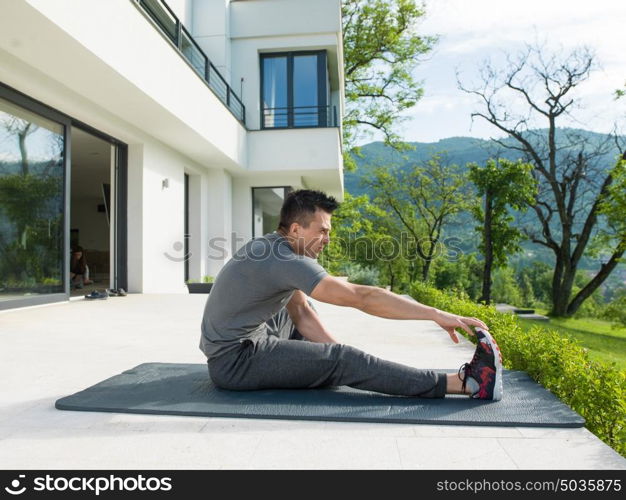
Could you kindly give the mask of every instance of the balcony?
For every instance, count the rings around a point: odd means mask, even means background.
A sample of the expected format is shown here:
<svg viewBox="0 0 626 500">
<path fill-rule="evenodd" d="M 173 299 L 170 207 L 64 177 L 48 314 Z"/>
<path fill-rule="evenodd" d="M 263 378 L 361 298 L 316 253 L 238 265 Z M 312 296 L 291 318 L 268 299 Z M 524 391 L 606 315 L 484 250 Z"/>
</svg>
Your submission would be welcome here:
<svg viewBox="0 0 626 500">
<path fill-rule="evenodd" d="M 262 125 L 262 129 L 321 127 L 337 127 L 338 125 L 336 106 L 309 106 L 289 107 L 263 108 Z"/>
<path fill-rule="evenodd" d="M 213 92 L 239 121 L 245 125 L 245 107 L 241 100 L 234 92 L 222 76 L 213 65 L 205 54 L 165 1 L 161 0 L 134 0 L 139 7 L 144 11 L 162 33 L 177 49 L 179 53 L 199 75 Z"/>
</svg>

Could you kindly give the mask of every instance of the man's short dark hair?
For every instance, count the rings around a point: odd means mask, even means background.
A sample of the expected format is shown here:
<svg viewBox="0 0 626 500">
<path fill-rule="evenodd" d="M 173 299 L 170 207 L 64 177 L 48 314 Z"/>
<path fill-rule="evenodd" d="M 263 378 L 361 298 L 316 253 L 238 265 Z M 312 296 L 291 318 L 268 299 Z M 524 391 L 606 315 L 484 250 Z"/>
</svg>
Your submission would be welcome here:
<svg viewBox="0 0 626 500">
<path fill-rule="evenodd" d="M 312 218 L 318 208 L 330 214 L 339 207 L 339 203 L 335 198 L 317 190 L 306 190 L 302 189 L 289 193 L 282 206 L 280 216 L 279 229 L 289 230 L 292 223 L 297 222 L 303 227 L 307 228 Z"/>
</svg>

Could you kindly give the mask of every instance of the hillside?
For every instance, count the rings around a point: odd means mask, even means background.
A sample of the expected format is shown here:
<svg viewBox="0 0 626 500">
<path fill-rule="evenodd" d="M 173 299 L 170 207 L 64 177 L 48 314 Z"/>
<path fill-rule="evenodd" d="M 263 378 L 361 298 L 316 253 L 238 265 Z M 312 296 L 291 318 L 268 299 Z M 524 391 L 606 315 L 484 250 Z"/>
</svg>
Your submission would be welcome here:
<svg viewBox="0 0 626 500">
<path fill-rule="evenodd" d="M 380 166 L 395 167 L 408 167 L 412 165 L 424 163 L 435 153 L 443 154 L 448 162 L 464 166 L 468 163 L 475 162 L 481 164 L 485 163 L 489 158 L 500 157 L 515 160 L 521 157 L 521 152 L 504 148 L 494 141 L 467 137 L 451 137 L 432 143 L 424 143 L 416 142 L 410 143 L 415 149 L 400 153 L 380 142 L 373 142 L 362 146 L 363 157 L 355 159 L 359 168 L 354 172 L 346 172 L 344 177 L 345 189 L 352 194 L 361 194 L 369 191 L 361 185 L 361 179 L 369 175 L 373 169 Z M 586 141 L 592 147 L 605 141 L 606 135 L 578 129 L 558 129 L 557 134 L 557 144 L 564 145 L 568 143 L 567 136 L 575 135 Z M 606 153 L 598 158 L 598 162 L 609 168 L 613 166 L 615 159 L 619 152 L 614 143 L 606 146 Z M 545 131 L 539 130 L 530 133 L 539 136 L 545 135 Z M 516 144 L 514 139 L 504 139 L 505 144 Z M 563 148 L 562 154 L 567 154 L 568 150 Z"/>
<path fill-rule="evenodd" d="M 368 188 L 362 185 L 362 179 L 367 178 L 376 167 L 390 167 L 408 168 L 416 164 L 423 164 L 435 153 L 441 154 L 447 162 L 465 167 L 469 163 L 483 164 L 490 158 L 501 157 L 513 160 L 520 158 L 522 153 L 518 151 L 507 149 L 494 141 L 467 137 L 451 137 L 432 143 L 410 143 L 415 149 L 400 153 L 380 142 L 375 142 L 362 146 L 363 157 L 357 159 L 358 169 L 354 172 L 345 172 L 344 180 L 345 190 L 354 195 L 371 194 Z M 475 251 L 478 241 L 478 237 L 474 230 L 475 223 L 468 214 L 462 214 L 448 225 L 446 233 L 461 238 L 460 248 L 465 252 Z M 606 135 L 578 129 L 558 129 L 557 134 L 557 142 L 562 149 L 556 160 L 573 151 L 565 147 L 574 136 L 587 143 L 589 148 L 604 143 Z M 598 171 L 605 171 L 611 168 L 620 152 L 612 142 L 606 146 L 604 153 L 596 158 Z M 526 241 L 522 246 L 528 251 L 532 251 L 529 258 L 549 263 L 553 262 L 553 254 L 549 250 Z M 596 262 L 583 259 L 583 268 L 593 269 L 597 266 Z M 545 136 L 545 130 L 537 130 L 529 133 L 529 139 L 534 140 L 532 136 L 538 137 Z M 514 139 L 504 139 L 502 143 L 517 144 Z M 520 260 L 526 260 L 524 256 L 520 255 Z M 526 217 L 534 217 L 529 212 Z"/>
</svg>

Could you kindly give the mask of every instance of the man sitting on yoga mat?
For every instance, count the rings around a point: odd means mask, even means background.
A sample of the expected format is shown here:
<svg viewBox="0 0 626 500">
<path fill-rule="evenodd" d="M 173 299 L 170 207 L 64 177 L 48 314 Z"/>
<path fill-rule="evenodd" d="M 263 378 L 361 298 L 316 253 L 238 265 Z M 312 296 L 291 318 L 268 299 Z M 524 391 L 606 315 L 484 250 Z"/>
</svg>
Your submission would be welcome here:
<svg viewBox="0 0 626 500">
<path fill-rule="evenodd" d="M 477 399 L 499 400 L 502 396 L 502 368 L 499 350 L 486 325 L 478 319 L 454 315 L 419 303 L 378 287 L 352 284 L 329 275 L 315 259 L 329 242 L 332 212 L 339 206 L 337 200 L 318 191 L 300 190 L 289 194 L 282 206 L 278 231 L 250 240 L 224 266 L 217 276 L 207 300 L 202 321 L 200 348 L 207 356 L 210 377 L 218 387 L 234 390 L 249 390 L 279 388 L 310 388 L 345 385 L 360 389 L 396 395 L 437 398 L 450 394 L 467 394 Z M 458 374 L 446 374 L 414 368 L 375 357 L 348 345 L 340 344 L 326 328 L 308 300 L 307 295 L 319 301 L 356 308 L 369 314 L 392 319 L 432 320 L 442 327 L 455 343 L 459 343 L 457 327 L 473 335 L 471 327 L 475 327 L 478 343 L 473 359 L 459 368 Z"/>
</svg>

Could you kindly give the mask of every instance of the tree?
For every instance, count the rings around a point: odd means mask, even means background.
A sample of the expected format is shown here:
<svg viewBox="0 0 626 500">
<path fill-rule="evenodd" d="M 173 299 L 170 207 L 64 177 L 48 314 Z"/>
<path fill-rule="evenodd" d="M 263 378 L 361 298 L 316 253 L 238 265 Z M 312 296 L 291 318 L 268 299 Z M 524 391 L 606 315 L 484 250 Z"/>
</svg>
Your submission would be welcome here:
<svg viewBox="0 0 626 500">
<path fill-rule="evenodd" d="M 499 303 L 518 304 L 522 302 L 522 295 L 519 287 L 514 275 L 512 268 L 508 267 L 502 267 L 495 270 L 493 284 L 493 293 L 494 297 Z"/>
<path fill-rule="evenodd" d="M 37 131 L 39 127 L 33 123 L 23 119 L 8 114 L 0 122 L 9 136 L 15 136 L 18 142 L 21 158 L 21 163 L 22 175 L 27 176 L 30 172 L 28 154 L 26 144 L 26 140 L 29 135 Z"/>
<path fill-rule="evenodd" d="M 413 0 L 343 0 L 342 12 L 346 109 L 343 120 L 344 164 L 346 169 L 353 170 L 356 166 L 352 153 L 359 155 L 359 148 L 355 145 L 357 140 L 368 131 L 377 130 L 383 134 L 385 143 L 401 150 L 408 149 L 408 145 L 401 141 L 394 127 L 402 121 L 401 113 L 416 104 L 423 94 L 421 83 L 415 80 L 412 72 L 419 62 L 419 56 L 428 53 L 435 43 L 436 37 L 418 36 L 415 32 L 416 23 L 425 15 L 424 7 Z"/>
<path fill-rule="evenodd" d="M 482 200 L 482 206 L 478 203 L 471 208 L 476 221 L 483 224 L 475 229 L 481 234 L 480 249 L 484 257 L 484 264 L 482 276 L 482 294 L 479 300 L 489 304 L 491 298 L 492 268 L 506 266 L 508 256 L 520 251 L 519 244 L 523 237 L 522 231 L 510 224 L 515 220 L 509 209 L 524 211 L 536 196 L 536 183 L 531 174 L 532 165 L 519 161 L 515 162 L 504 159 L 490 159 L 484 167 L 474 163 L 470 164 L 469 178 L 475 185 Z"/>
<path fill-rule="evenodd" d="M 477 253 L 459 254 L 456 258 L 440 258 L 435 261 L 431 270 L 432 282 L 435 287 L 440 290 L 452 290 L 458 293 L 464 293 L 472 300 L 477 300 L 481 291 L 478 279 L 481 274 L 482 267 L 477 257 Z"/>
<path fill-rule="evenodd" d="M 482 84 L 476 87 L 469 87 L 459 82 L 459 88 L 478 97 L 481 109 L 471 115 L 483 119 L 510 137 L 508 141 L 496 140 L 501 146 L 519 151 L 527 162 L 533 163 L 533 174 L 538 182 L 538 193 L 531 206 L 538 221 L 535 227 L 527 227 L 526 234 L 534 243 L 545 246 L 553 252 L 555 259 L 551 288 L 552 308 L 550 314 L 556 316 L 572 316 L 586 299 L 608 276 L 615 265 L 602 266 L 596 275 L 572 298 L 574 279 L 582 257 L 588 252 L 588 246 L 598 229 L 600 203 L 613 180 L 612 168 L 601 162 L 609 149 L 611 137 L 599 144 L 592 144 L 584 134 L 574 130 L 560 130 L 561 136 L 557 142 L 557 124 L 580 104 L 579 96 L 573 95 L 574 89 L 588 78 L 594 67 L 594 54 L 586 47 L 550 54 L 546 47 L 535 44 L 516 57 L 509 55 L 503 67 L 496 69 L 487 61 L 482 68 Z M 619 245 L 607 249 L 611 264 L 623 253 Z M 545 129 L 536 129 L 539 123 L 545 123 Z"/>
<path fill-rule="evenodd" d="M 9 169 L 6 162 L 0 161 L 1 171 L 11 172 L 0 176 L 0 220 L 8 221 L 7 229 L 0 232 L 0 276 L 7 284 L 22 287 L 26 283 L 34 285 L 41 284 L 50 270 L 59 272 L 58 263 L 59 242 L 57 237 L 62 234 L 63 218 L 58 206 L 62 201 L 62 191 L 63 178 L 59 173 L 58 162 L 63 150 L 63 142 L 57 142 L 57 136 L 49 136 L 52 158 L 46 164 L 39 161 L 32 162 L 28 154 L 28 137 L 40 128 L 35 124 L 4 112 L 0 123 L 8 140 L 15 139 L 20 152 L 19 173 Z"/>
<path fill-rule="evenodd" d="M 367 194 L 356 197 L 346 193 L 343 202 L 334 214 L 330 243 L 320 257 L 320 263 L 331 272 L 344 274 L 350 270 L 360 272 L 370 270 L 378 273 L 380 284 L 388 284 L 394 289 L 404 290 L 406 284 L 403 279 L 407 274 L 407 264 L 405 256 L 400 250 L 396 236 L 400 231 L 384 210 L 371 203 Z"/>
<path fill-rule="evenodd" d="M 523 305 L 530 306 L 535 306 L 538 304 L 543 306 L 550 301 L 550 287 L 552 271 L 552 267 L 545 263 L 540 261 L 533 261 L 529 266 L 520 270 L 517 277 L 520 288 L 522 291 L 528 286 L 524 283 L 530 283 L 531 289 L 525 292 L 527 297 L 535 299 L 533 304 L 528 303 Z"/>
<path fill-rule="evenodd" d="M 604 318 L 612 321 L 614 328 L 626 327 L 626 290 L 622 290 L 617 293 L 614 299 L 608 304 L 604 310 Z"/>
<path fill-rule="evenodd" d="M 518 284 L 520 292 L 521 306 L 529 307 L 533 307 L 536 302 L 536 298 L 533 291 L 533 285 L 528 274 L 521 274 L 518 278 Z"/>
<path fill-rule="evenodd" d="M 374 190 L 374 203 L 384 209 L 389 210 L 404 232 L 409 232 L 406 247 L 409 251 L 409 257 L 414 263 L 417 258 L 421 261 L 421 277 L 424 281 L 428 280 L 431 263 L 438 256 L 444 228 L 451 217 L 465 209 L 467 205 L 464 189 L 465 183 L 457 165 L 445 163 L 440 155 L 434 155 L 425 166 L 415 165 L 408 170 L 379 168 L 374 171 L 373 177 L 364 181 Z M 411 282 L 416 278 L 414 271 L 411 275 Z"/>
</svg>

